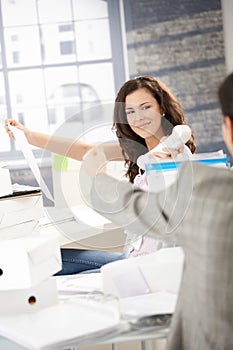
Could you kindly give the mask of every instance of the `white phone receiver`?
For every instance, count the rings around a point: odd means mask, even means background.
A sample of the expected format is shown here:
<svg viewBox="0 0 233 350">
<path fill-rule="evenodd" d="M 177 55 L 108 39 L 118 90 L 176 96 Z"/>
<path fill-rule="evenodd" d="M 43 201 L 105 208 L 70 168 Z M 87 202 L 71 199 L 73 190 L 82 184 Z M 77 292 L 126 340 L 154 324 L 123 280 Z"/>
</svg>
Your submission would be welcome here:
<svg viewBox="0 0 233 350">
<path fill-rule="evenodd" d="M 177 149 L 177 150 L 181 147 L 190 139 L 191 135 L 191 130 L 189 126 L 187 125 L 177 125 L 172 129 L 172 134 L 168 136 L 165 140 L 161 142 L 154 148 L 145 154 L 138 157 L 137 161 L 137 165 L 142 169 L 145 170 L 145 163 L 147 163 L 149 159 L 153 158 L 153 153 L 158 152 L 168 153 L 163 151 L 163 148 Z"/>
</svg>

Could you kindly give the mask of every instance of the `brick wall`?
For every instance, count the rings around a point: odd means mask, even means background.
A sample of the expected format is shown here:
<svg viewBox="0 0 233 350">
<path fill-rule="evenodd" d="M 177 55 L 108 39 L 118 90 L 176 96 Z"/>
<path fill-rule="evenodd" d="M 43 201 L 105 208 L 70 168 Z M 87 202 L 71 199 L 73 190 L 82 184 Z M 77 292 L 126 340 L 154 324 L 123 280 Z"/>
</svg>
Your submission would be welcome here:
<svg viewBox="0 0 233 350">
<path fill-rule="evenodd" d="M 160 79 L 168 85 L 181 102 L 188 122 L 194 130 L 195 140 L 199 151 L 216 150 L 223 146 L 221 132 L 221 115 L 217 98 L 217 86 L 226 74 L 224 52 L 223 26 L 222 21 L 221 0 L 124 0 L 125 10 L 128 54 L 130 73 L 131 78 L 138 75 L 151 74 Z"/>
</svg>

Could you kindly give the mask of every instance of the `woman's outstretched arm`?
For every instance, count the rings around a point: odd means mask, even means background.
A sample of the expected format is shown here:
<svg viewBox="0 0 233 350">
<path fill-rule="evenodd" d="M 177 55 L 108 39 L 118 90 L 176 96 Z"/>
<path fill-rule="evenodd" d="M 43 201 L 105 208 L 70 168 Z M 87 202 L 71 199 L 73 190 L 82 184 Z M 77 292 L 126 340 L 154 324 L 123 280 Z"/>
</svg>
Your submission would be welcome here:
<svg viewBox="0 0 233 350">
<path fill-rule="evenodd" d="M 70 158 L 81 161 L 86 153 L 91 149 L 97 145 L 95 144 L 90 144 L 79 140 L 75 140 L 61 137 L 53 136 L 35 131 L 28 128 L 14 119 L 5 119 L 5 127 L 6 131 L 11 139 L 14 139 L 14 134 L 9 130 L 8 124 L 12 125 L 18 129 L 23 131 L 27 139 L 28 143 L 39 148 L 45 149 L 54 153 L 63 155 Z M 122 156 L 121 149 L 118 143 L 105 143 L 103 145 L 107 160 L 123 160 Z"/>
</svg>

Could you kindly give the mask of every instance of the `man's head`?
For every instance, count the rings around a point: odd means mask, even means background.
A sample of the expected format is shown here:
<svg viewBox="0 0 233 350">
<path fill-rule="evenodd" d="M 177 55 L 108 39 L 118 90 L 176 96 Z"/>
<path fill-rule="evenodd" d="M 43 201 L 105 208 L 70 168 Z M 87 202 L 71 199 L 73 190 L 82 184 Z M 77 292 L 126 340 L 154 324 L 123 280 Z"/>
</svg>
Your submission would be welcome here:
<svg viewBox="0 0 233 350">
<path fill-rule="evenodd" d="M 225 79 L 220 86 L 218 91 L 218 95 L 221 108 L 223 115 L 222 132 L 224 140 L 229 150 L 233 157 L 233 73 L 230 73 Z"/>
</svg>

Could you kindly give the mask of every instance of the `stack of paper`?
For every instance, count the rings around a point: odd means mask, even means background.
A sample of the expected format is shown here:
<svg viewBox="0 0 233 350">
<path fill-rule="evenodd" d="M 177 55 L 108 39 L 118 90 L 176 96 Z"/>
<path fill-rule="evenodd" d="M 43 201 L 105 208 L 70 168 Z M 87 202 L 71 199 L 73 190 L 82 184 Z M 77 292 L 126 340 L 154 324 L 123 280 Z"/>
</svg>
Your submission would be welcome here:
<svg viewBox="0 0 233 350">
<path fill-rule="evenodd" d="M 43 203 L 41 189 L 28 187 L 17 185 L 12 185 L 13 193 L 0 197 L 0 240 L 5 239 L 9 239 L 35 235 L 39 235 L 39 219 L 45 215 L 43 207 Z"/>
<path fill-rule="evenodd" d="M 12 186 L 13 193 L 0 197 L 0 306 L 1 314 L 8 315 L 13 314 L 33 312 L 57 303 L 57 293 L 56 282 L 52 279 L 52 275 L 61 270 L 61 259 L 60 246 L 58 240 L 54 238 L 40 237 L 39 224 L 39 219 L 45 215 L 43 207 L 42 194 L 40 189 L 26 186 L 16 185 Z"/>
</svg>

